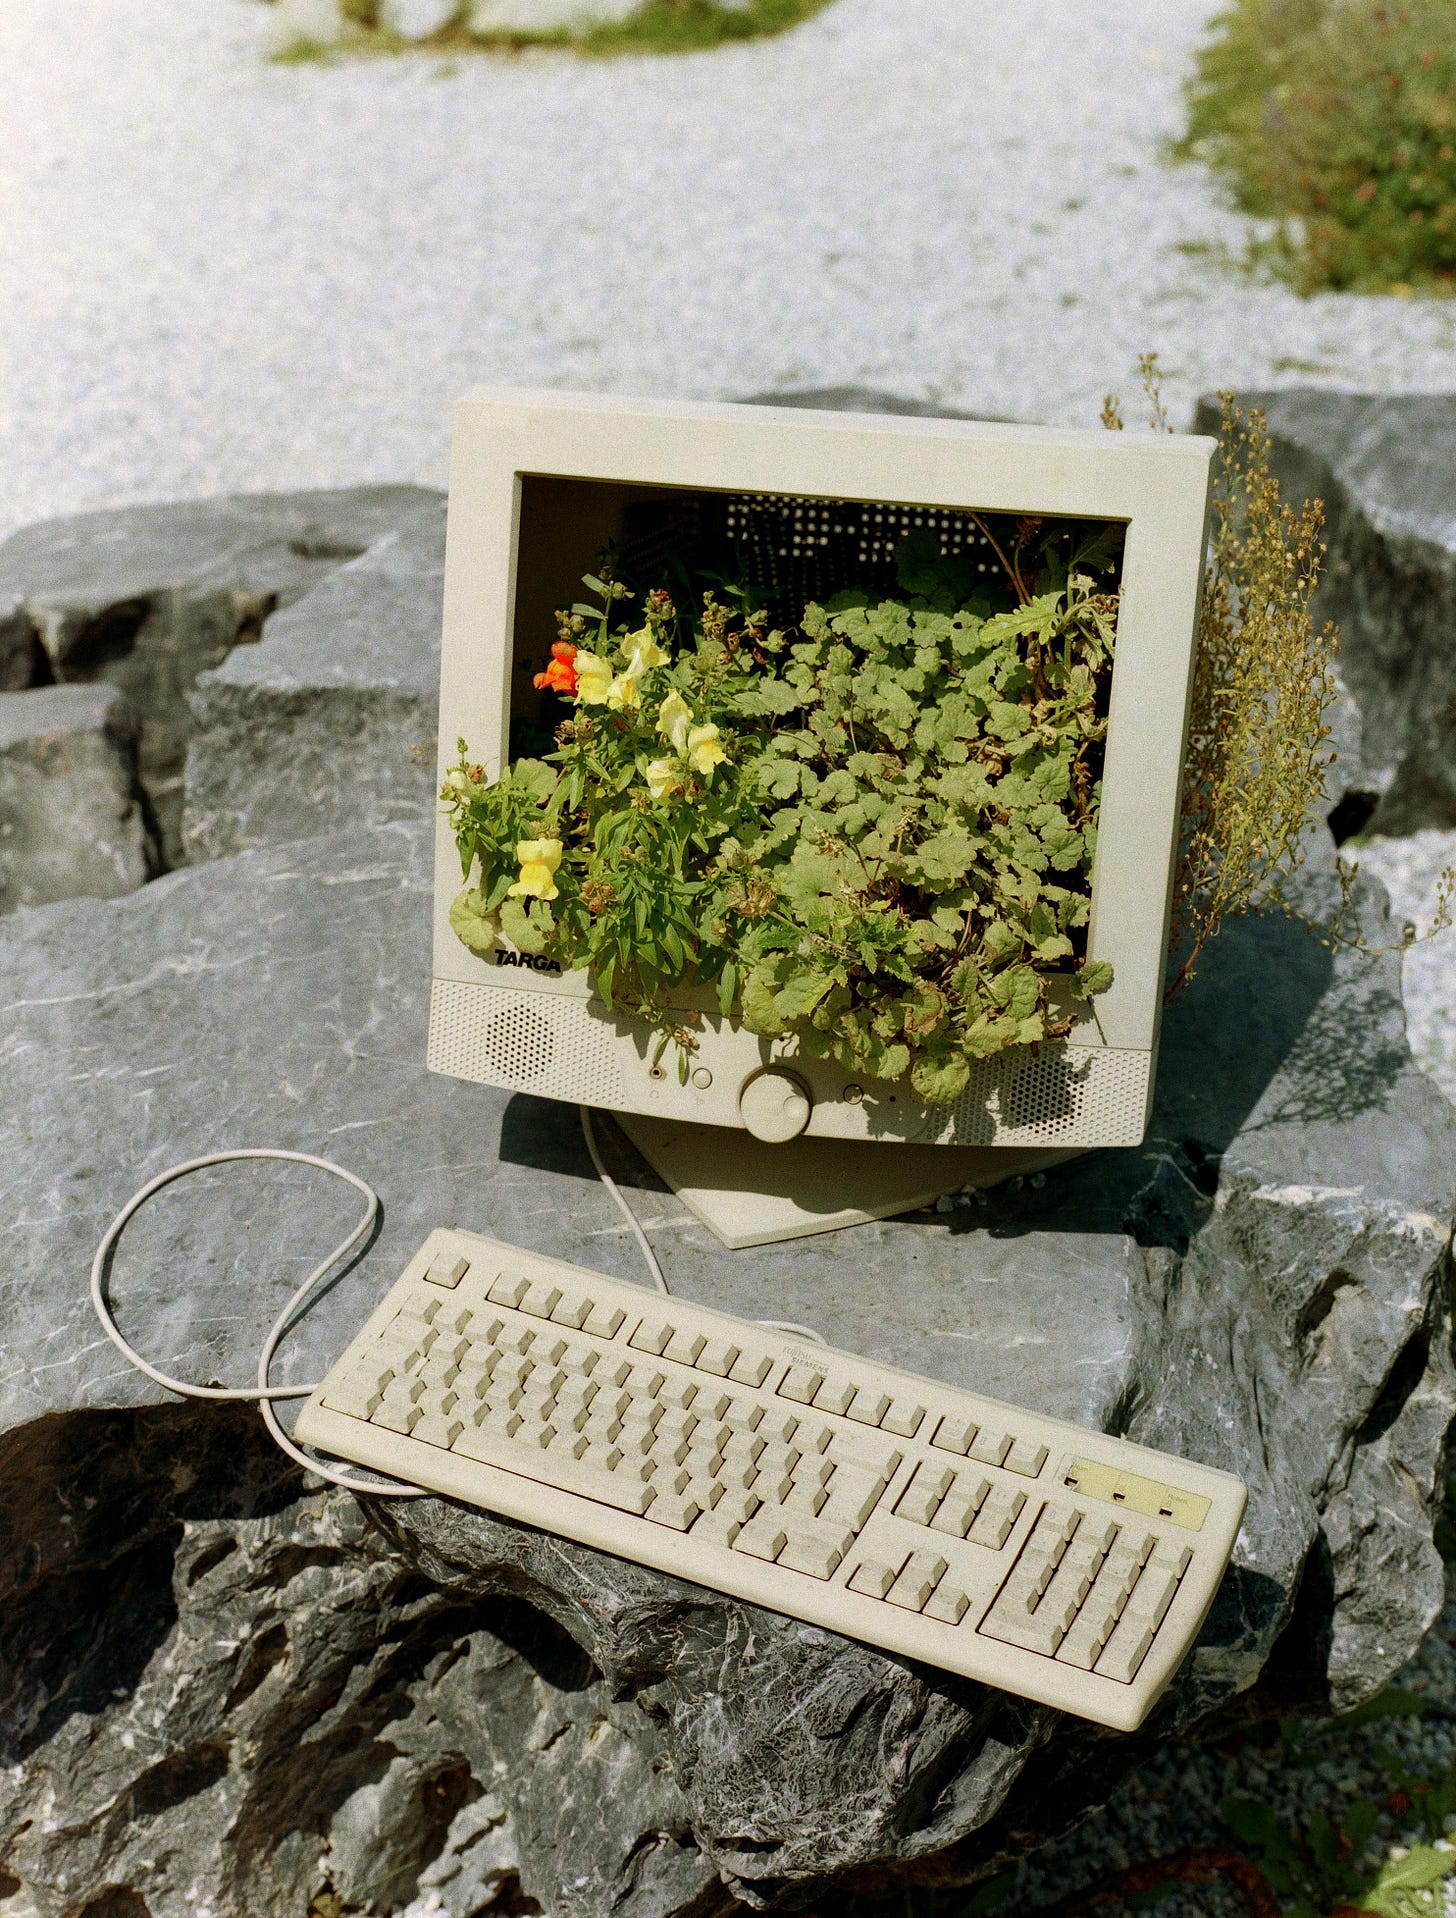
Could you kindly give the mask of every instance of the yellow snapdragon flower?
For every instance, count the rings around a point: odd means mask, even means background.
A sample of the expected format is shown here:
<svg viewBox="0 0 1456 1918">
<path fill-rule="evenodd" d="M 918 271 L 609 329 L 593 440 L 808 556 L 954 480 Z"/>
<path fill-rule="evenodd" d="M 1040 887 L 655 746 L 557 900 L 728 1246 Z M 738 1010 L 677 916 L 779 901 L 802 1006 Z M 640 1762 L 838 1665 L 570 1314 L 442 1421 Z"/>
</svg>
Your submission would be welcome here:
<svg viewBox="0 0 1456 1918">
<path fill-rule="evenodd" d="M 608 662 L 589 652 L 578 650 L 573 663 L 576 675 L 576 698 L 579 704 L 595 705 L 607 703 L 614 678 L 613 670 Z"/>
<path fill-rule="evenodd" d="M 509 888 L 509 895 L 550 900 L 558 896 L 554 875 L 562 860 L 563 848 L 560 839 L 543 839 L 517 842 L 516 855 L 520 868 L 518 880 Z"/>
<path fill-rule="evenodd" d="M 718 727 L 714 724 L 705 724 L 689 729 L 686 742 L 686 756 L 691 767 L 706 779 L 711 780 L 713 769 L 728 758 L 721 743 Z"/>
<path fill-rule="evenodd" d="M 657 731 L 668 741 L 676 753 L 681 754 L 686 750 L 688 734 L 692 718 L 692 710 L 679 691 L 673 690 L 661 702 L 658 709 Z"/>
<path fill-rule="evenodd" d="M 644 776 L 653 798 L 661 799 L 681 790 L 681 780 L 682 768 L 675 758 L 665 757 L 648 762 L 644 769 Z"/>
<path fill-rule="evenodd" d="M 621 652 L 626 661 L 626 672 L 639 679 L 646 671 L 665 665 L 669 662 L 670 655 L 653 640 L 646 627 L 628 635 L 622 641 Z"/>
</svg>

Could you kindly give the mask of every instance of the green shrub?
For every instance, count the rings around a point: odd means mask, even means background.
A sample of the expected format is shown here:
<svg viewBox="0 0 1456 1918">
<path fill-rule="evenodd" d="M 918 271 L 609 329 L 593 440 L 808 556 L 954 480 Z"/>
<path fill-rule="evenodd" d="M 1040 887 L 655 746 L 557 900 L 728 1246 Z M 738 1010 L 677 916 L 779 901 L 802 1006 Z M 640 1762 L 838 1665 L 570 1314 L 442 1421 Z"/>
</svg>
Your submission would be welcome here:
<svg viewBox="0 0 1456 1918">
<path fill-rule="evenodd" d="M 486 955 L 503 935 L 516 948 L 589 970 L 600 995 L 677 1042 L 683 1076 L 697 1038 L 669 1003 L 677 987 L 702 988 L 755 1033 L 794 1036 L 804 1052 L 883 1082 L 908 1078 L 921 1100 L 948 1103 L 966 1088 L 975 1061 L 1069 1032 L 1078 1004 L 1111 983 L 1111 966 L 1085 957 L 1116 603 L 1120 532 L 1024 519 L 998 529 L 976 516 L 1006 574 L 990 593 L 973 560 L 943 557 L 934 533 L 909 534 L 898 552 L 898 591 L 843 591 L 779 630 L 741 594 L 727 607 L 710 590 L 689 619 L 659 587 L 626 619 L 622 584 L 590 575 L 584 583 L 605 603 L 562 612 L 560 638 L 536 684 L 561 703 L 553 753 L 516 759 L 494 782 L 462 752 L 443 792 L 467 881 L 449 916 L 462 942 Z"/>
<path fill-rule="evenodd" d="M 1368 0 L 1237 0 L 1219 19 L 1188 88 L 1189 125 L 1175 153 L 1209 161 L 1226 177 L 1241 210 L 1279 223 L 1260 251 L 1302 292 L 1448 290 L 1456 281 L 1456 0 L 1411 0 L 1401 5 L 1371 5 Z"/>
</svg>

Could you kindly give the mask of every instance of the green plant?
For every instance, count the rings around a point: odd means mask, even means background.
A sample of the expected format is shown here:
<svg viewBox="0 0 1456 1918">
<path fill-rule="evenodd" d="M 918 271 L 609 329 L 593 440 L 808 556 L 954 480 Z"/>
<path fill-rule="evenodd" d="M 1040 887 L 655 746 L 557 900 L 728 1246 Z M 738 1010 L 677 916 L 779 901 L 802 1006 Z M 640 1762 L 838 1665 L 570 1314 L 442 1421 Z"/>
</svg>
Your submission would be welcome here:
<svg viewBox="0 0 1456 1918">
<path fill-rule="evenodd" d="M 1210 161 L 1228 180 L 1237 206 L 1278 224 L 1258 251 L 1302 292 L 1449 289 L 1456 280 L 1456 0 L 1401 0 L 1401 4 L 1371 4 L 1369 0 L 1233 0 L 1200 56 L 1188 90 L 1189 126 L 1174 155 Z"/>
<path fill-rule="evenodd" d="M 1334 695 L 1335 628 L 1315 624 L 1311 606 L 1322 557 L 1322 505 L 1307 501 L 1297 514 L 1283 499 L 1269 464 L 1270 441 L 1262 412 L 1245 415 L 1225 393 L 1213 479 L 1212 529 L 1199 617 L 1170 942 L 1181 962 L 1165 993 L 1170 998 L 1191 980 L 1206 946 L 1233 913 L 1273 909 L 1295 912 L 1288 885 L 1303 864 L 1309 820 L 1325 795 L 1330 753 L 1324 715 Z M 1156 429 L 1172 431 L 1161 398 L 1157 355 L 1145 354 L 1139 362 Z M 1101 415 L 1106 426 L 1122 428 L 1121 406 L 1109 395 Z"/>
<path fill-rule="evenodd" d="M 467 881 L 450 921 L 467 946 L 489 953 L 498 938 L 590 973 L 600 995 L 677 1042 L 682 1075 L 697 1039 L 667 1002 L 682 986 L 706 991 L 724 1015 L 879 1081 L 909 1080 L 923 1101 L 953 1101 L 978 1060 L 1070 1031 L 1076 1005 L 1110 984 L 1111 967 L 1084 957 L 1116 602 L 1117 530 L 1024 519 L 995 525 L 977 517 L 1003 568 L 998 604 L 969 560 L 945 559 L 933 534 L 909 535 L 897 553 L 898 592 L 844 591 L 782 630 L 738 588 L 727 605 L 710 590 L 690 623 L 661 588 L 648 593 L 638 626 L 624 617 L 625 587 L 609 575 L 585 580 L 600 602 L 573 607 L 538 685 L 572 702 L 546 757 L 519 759 L 492 782 L 462 753 L 443 791 Z"/>
<path fill-rule="evenodd" d="M 434 55 L 479 52 L 512 53 L 534 48 L 555 48 L 593 57 L 639 54 L 673 54 L 707 50 L 720 45 L 776 35 L 799 24 L 830 4 L 830 0 L 750 0 L 743 6 L 722 6 L 715 0 L 645 0 L 626 18 L 578 27 L 535 29 L 491 28 L 473 29 L 468 22 L 468 6 L 463 2 L 455 17 L 415 46 Z M 336 52 L 379 54 L 407 51 L 412 44 L 381 27 L 379 0 L 341 0 L 345 32 L 334 48 L 299 36 L 272 56 L 281 64 L 324 59 Z"/>
<path fill-rule="evenodd" d="M 1198 626 L 1170 940 L 1179 965 L 1164 994 L 1169 999 L 1192 980 L 1202 953 L 1226 918 L 1238 913 L 1276 911 L 1303 921 L 1328 945 L 1344 945 L 1369 954 L 1396 948 L 1372 945 L 1350 909 L 1356 868 L 1340 863 L 1340 906 L 1323 920 L 1309 917 L 1291 886 L 1305 861 L 1309 832 L 1327 796 L 1327 775 L 1334 761 L 1324 716 L 1335 695 L 1336 627 L 1314 622 L 1313 602 L 1324 554 L 1322 501 L 1305 501 L 1297 512 L 1283 497 L 1270 465 L 1270 439 L 1263 411 L 1245 412 L 1224 392 L 1213 478 L 1212 528 Z M 1143 354 L 1139 363 L 1155 430 L 1172 431 L 1163 403 L 1157 354 Z M 1422 941 L 1449 925 L 1456 900 L 1456 866 L 1441 874 L 1433 914 Z M 1122 428 L 1121 404 L 1109 394 L 1101 411 L 1104 426 Z"/>
</svg>

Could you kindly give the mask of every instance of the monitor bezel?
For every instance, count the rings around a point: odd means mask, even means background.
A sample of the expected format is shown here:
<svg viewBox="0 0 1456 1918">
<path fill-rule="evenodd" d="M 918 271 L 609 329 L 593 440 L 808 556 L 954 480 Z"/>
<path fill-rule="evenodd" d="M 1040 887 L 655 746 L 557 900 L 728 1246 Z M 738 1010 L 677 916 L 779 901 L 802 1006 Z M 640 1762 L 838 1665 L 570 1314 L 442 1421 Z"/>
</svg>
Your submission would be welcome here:
<svg viewBox="0 0 1456 1918">
<path fill-rule="evenodd" d="M 456 761 L 460 736 L 493 776 L 505 761 L 510 714 L 521 481 L 527 475 L 730 492 L 773 493 L 1123 522 L 1126 529 L 1087 952 L 1114 965 L 1113 984 L 1077 1022 L 1074 1044 L 1154 1051 L 1160 1022 L 1189 705 L 1215 441 L 1199 436 L 1039 428 L 997 423 L 485 388 L 464 395 L 456 410 L 452 448 L 445 579 L 439 746 L 440 779 Z M 458 853 L 443 814 L 436 829 L 434 972 L 437 979 L 589 998 L 587 975 L 502 971 L 466 950 L 448 926 L 448 907 L 461 885 Z"/>
</svg>

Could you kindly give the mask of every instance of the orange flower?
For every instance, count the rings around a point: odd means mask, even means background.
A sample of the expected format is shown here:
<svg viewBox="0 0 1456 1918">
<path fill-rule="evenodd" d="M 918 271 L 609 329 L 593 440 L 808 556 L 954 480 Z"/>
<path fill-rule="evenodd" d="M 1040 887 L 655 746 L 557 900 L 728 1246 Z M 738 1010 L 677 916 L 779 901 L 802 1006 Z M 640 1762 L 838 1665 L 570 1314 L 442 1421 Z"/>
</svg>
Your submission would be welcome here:
<svg viewBox="0 0 1456 1918">
<path fill-rule="evenodd" d="M 534 676 L 534 684 L 537 689 L 548 689 L 564 695 L 575 695 L 577 682 L 574 662 L 578 649 L 569 642 L 557 641 L 552 645 L 552 658 L 545 671 Z"/>
</svg>

